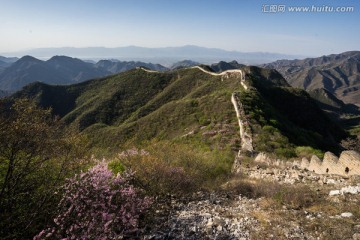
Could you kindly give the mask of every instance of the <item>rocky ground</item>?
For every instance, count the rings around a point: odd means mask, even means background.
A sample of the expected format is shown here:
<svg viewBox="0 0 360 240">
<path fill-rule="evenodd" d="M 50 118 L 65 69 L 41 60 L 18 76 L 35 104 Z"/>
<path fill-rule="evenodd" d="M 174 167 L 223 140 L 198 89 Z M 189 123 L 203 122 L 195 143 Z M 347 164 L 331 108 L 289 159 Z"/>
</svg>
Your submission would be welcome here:
<svg viewBox="0 0 360 240">
<path fill-rule="evenodd" d="M 217 191 L 210 192 L 204 191 L 181 197 L 170 196 L 166 199 L 159 200 L 152 216 L 153 221 L 144 230 L 140 239 L 283 239 L 360 239 L 360 181 L 358 177 L 348 178 L 344 177 L 319 175 L 310 172 L 289 167 L 281 168 L 274 166 L 256 166 L 244 168 L 242 175 L 234 178 Z M 296 193 L 297 189 L 303 191 L 305 185 L 312 197 L 309 204 L 301 199 L 292 199 L 290 195 L 288 200 L 279 200 L 278 193 L 261 195 L 261 190 L 257 196 L 250 194 L 254 190 L 245 191 L 249 184 L 254 187 L 265 188 L 264 192 L 268 192 L 266 184 L 270 186 L 277 186 L 274 191 L 281 191 L 290 186 L 297 198 L 309 198 L 308 192 Z"/>
</svg>

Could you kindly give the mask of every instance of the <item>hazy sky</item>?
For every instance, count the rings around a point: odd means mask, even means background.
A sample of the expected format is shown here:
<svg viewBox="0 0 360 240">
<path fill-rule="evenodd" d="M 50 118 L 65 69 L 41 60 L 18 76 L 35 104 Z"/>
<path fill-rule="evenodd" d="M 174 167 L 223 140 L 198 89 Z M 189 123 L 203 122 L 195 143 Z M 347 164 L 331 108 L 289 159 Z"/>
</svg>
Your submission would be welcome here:
<svg viewBox="0 0 360 240">
<path fill-rule="evenodd" d="M 0 53 L 36 48 L 53 47 L 87 47 L 91 46 L 118 47 L 132 45 L 147 47 L 164 47 L 171 46 L 194 45 L 250 52 L 254 51 L 273 52 L 314 56 L 353 50 L 360 50 L 360 1 L 333 0 L 327 1 L 323 0 L 307 1 L 264 0 L 260 1 L 251 0 L 98 0 L 0 0 Z M 288 7 L 297 6 L 313 6 L 324 7 L 345 7 L 349 6 L 354 7 L 354 12 L 306 12 L 290 12 Z M 273 4 L 285 5 L 285 12 L 269 13 L 270 9 Z"/>
</svg>

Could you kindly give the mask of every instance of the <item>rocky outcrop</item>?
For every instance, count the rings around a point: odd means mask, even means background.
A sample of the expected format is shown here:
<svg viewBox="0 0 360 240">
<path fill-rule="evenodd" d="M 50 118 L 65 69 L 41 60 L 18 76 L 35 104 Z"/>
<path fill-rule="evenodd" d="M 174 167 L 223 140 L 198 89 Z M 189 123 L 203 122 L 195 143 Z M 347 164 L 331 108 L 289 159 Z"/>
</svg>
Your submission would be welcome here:
<svg viewBox="0 0 360 240">
<path fill-rule="evenodd" d="M 360 175 L 360 154 L 355 151 L 343 151 L 339 158 L 330 152 L 326 152 L 322 161 L 318 157 L 314 155 L 311 159 L 309 163 L 307 159 L 304 157 L 300 166 L 302 169 L 306 169 L 314 172 L 318 174 L 334 174 L 344 176 Z"/>
</svg>

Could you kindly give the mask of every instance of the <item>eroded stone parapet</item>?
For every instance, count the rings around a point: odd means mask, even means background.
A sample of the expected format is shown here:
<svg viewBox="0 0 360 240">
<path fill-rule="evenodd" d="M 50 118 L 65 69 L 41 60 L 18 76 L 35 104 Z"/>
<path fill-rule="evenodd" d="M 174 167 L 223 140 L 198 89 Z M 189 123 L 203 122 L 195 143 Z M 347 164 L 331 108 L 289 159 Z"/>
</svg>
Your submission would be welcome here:
<svg viewBox="0 0 360 240">
<path fill-rule="evenodd" d="M 354 151 L 343 151 L 340 156 L 339 159 L 338 163 L 342 169 L 343 174 L 348 175 L 360 175 L 360 155 L 358 152 Z"/>
<path fill-rule="evenodd" d="M 322 162 L 316 155 L 312 156 L 310 163 L 306 158 L 303 158 L 300 166 L 302 169 L 306 169 L 314 172 L 318 174 L 334 174 L 342 176 L 353 176 L 357 175 L 360 176 L 360 154 L 355 151 L 343 151 L 339 158 L 331 152 L 326 152 Z"/>
<path fill-rule="evenodd" d="M 312 171 L 316 173 L 322 174 L 321 168 L 322 162 L 316 155 L 313 155 L 311 158 L 310 163 L 308 169 L 310 171 Z"/>
<path fill-rule="evenodd" d="M 303 157 L 301 161 L 301 163 L 300 167 L 303 169 L 307 169 L 308 170 L 309 169 L 310 161 L 305 157 Z"/>
<path fill-rule="evenodd" d="M 324 173 L 331 174 L 335 174 L 340 171 L 339 167 L 338 162 L 339 161 L 338 157 L 334 154 L 330 152 L 326 152 L 324 155 L 323 161 L 321 167 L 321 172 Z"/>
</svg>

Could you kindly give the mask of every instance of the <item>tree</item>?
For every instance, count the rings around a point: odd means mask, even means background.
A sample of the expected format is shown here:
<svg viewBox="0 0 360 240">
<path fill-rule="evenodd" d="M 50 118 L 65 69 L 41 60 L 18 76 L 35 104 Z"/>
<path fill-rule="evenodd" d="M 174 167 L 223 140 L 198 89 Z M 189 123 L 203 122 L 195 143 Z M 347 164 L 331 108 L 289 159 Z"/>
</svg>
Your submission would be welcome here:
<svg viewBox="0 0 360 240">
<path fill-rule="evenodd" d="M 4 239 L 23 238 L 28 238 L 38 227 L 44 223 L 51 214 L 53 204 L 56 200 L 54 195 L 50 193 L 61 184 L 64 179 L 70 174 L 73 174 L 83 163 L 81 161 L 83 154 L 73 142 L 80 139 L 76 134 L 67 134 L 62 127 L 59 119 L 53 117 L 51 113 L 51 109 L 40 109 L 33 101 L 26 99 L 16 100 L 9 108 L 5 101 L 0 102 L 0 238 Z"/>
<path fill-rule="evenodd" d="M 137 189 L 130 184 L 131 174 L 124 172 L 115 176 L 108 168 L 107 164 L 103 162 L 95 166 L 84 173 L 68 179 L 63 188 L 63 194 L 59 206 L 59 211 L 54 220 L 53 226 L 42 231 L 33 239 L 119 239 L 124 236 L 137 230 L 140 216 L 149 206 L 151 201 L 148 197 L 143 198 L 139 195 Z"/>
</svg>

